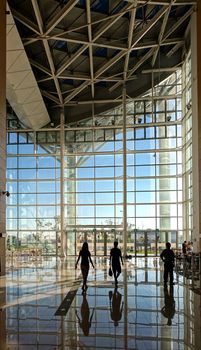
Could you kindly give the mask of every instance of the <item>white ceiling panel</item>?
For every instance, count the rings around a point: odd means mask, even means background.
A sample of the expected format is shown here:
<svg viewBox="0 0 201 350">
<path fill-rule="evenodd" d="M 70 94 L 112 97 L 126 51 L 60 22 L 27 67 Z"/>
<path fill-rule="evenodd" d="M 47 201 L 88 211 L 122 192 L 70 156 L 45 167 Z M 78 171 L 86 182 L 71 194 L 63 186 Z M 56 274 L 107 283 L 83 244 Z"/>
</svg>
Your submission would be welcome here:
<svg viewBox="0 0 201 350">
<path fill-rule="evenodd" d="M 50 121 L 49 115 L 42 97 L 24 48 L 24 47 L 18 32 L 11 13 L 7 17 L 7 99 L 21 122 L 27 127 L 35 129 L 40 128 L 48 124 Z"/>
<path fill-rule="evenodd" d="M 30 65 L 28 59 L 27 61 L 27 56 L 24 50 L 20 50 L 19 56 L 18 54 L 16 58 L 16 59 L 9 68 L 7 66 L 7 71 L 10 72 L 18 72 L 23 70 L 24 71 L 29 71 L 30 69 Z M 13 52 L 17 53 L 16 51 Z"/>
</svg>

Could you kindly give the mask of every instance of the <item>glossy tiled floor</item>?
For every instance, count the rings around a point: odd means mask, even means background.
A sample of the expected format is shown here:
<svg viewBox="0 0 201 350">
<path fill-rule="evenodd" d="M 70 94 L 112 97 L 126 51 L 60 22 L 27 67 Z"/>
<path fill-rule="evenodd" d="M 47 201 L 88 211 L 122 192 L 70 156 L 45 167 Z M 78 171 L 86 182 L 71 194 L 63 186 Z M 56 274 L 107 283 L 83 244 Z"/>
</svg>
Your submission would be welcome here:
<svg viewBox="0 0 201 350">
<path fill-rule="evenodd" d="M 75 259 L 67 260 L 41 259 L 33 261 L 19 261 L 12 262 L 6 276 L 0 278 L 0 350 L 50 350 L 85 349 L 94 350 L 98 349 L 141 350 L 201 350 L 201 296 L 192 291 L 192 281 L 185 278 L 181 275 L 175 273 L 175 284 L 172 289 L 163 287 L 163 267 L 157 258 L 138 258 L 126 262 L 119 280 L 118 289 L 115 289 L 112 278 L 108 276 L 108 261 L 102 258 L 96 258 L 96 270 L 90 270 L 87 294 L 82 294 L 80 274 L 80 270 L 74 270 Z"/>
</svg>

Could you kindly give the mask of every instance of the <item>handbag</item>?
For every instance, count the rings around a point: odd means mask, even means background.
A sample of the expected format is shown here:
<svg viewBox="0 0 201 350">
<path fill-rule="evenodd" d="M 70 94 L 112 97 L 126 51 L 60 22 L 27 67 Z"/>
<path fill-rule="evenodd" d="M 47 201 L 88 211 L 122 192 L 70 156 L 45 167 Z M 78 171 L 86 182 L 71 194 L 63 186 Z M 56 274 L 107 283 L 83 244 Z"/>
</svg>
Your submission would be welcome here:
<svg viewBox="0 0 201 350">
<path fill-rule="evenodd" d="M 113 273 L 111 267 L 109 267 L 109 269 L 108 273 L 110 277 L 114 274 Z"/>
</svg>

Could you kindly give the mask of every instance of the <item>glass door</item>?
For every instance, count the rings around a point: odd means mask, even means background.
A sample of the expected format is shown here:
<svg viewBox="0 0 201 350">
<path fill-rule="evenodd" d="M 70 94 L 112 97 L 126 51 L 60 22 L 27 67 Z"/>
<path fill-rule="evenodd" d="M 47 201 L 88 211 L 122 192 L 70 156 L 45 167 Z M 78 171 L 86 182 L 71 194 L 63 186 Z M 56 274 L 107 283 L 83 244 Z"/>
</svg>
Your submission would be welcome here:
<svg viewBox="0 0 201 350">
<path fill-rule="evenodd" d="M 102 230 L 97 230 L 96 233 L 96 255 L 98 256 L 102 256 L 106 255 L 107 247 L 107 234 L 105 230 L 104 229 Z"/>
<path fill-rule="evenodd" d="M 135 234 L 134 245 L 135 252 L 135 256 L 146 256 L 147 252 L 146 245 L 146 240 L 147 238 L 144 231 L 136 230 Z"/>
<path fill-rule="evenodd" d="M 77 227 L 76 232 L 76 239 L 75 243 L 76 249 L 76 255 L 78 255 L 80 250 L 81 250 L 82 246 L 85 241 L 88 243 L 89 249 L 91 253 L 91 255 L 94 255 L 94 234 L 92 229 L 90 228 L 84 227 Z"/>
<path fill-rule="evenodd" d="M 155 256 L 157 251 L 157 230 L 148 230 L 135 230 L 134 235 L 134 255 L 137 256 Z"/>
<path fill-rule="evenodd" d="M 146 238 L 145 239 L 147 248 L 146 251 L 147 254 L 144 256 L 156 256 L 157 246 L 157 240 L 156 231 L 155 231 L 149 230 L 151 231 L 146 231 L 145 234 Z"/>
</svg>

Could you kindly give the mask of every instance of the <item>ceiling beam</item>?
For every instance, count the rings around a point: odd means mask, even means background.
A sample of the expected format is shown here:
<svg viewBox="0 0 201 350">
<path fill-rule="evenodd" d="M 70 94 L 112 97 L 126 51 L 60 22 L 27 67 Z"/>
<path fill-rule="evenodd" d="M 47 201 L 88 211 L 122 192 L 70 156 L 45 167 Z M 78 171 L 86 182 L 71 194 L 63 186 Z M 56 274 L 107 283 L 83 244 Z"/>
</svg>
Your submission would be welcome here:
<svg viewBox="0 0 201 350">
<path fill-rule="evenodd" d="M 145 42 L 141 44 L 142 43 L 139 43 L 134 47 L 131 49 L 131 51 L 143 49 L 147 48 L 158 47 L 158 42 L 154 41 L 150 42 L 148 41 L 147 43 Z M 162 42 L 160 45 L 161 46 L 166 46 L 176 44 L 180 42 L 184 42 L 184 39 L 182 38 L 170 38 L 172 39 L 167 39 L 167 40 Z"/>
<path fill-rule="evenodd" d="M 125 55 L 125 52 L 119 52 L 116 56 L 111 59 L 98 69 L 96 73 L 94 75 L 94 79 L 96 79 L 102 75 L 100 74 L 102 74 L 108 69 Z M 64 103 L 65 104 L 67 103 L 77 95 L 84 89 L 90 85 L 91 81 L 85 81 L 78 87 L 69 95 L 65 98 Z"/>
<path fill-rule="evenodd" d="M 60 105 L 60 100 L 58 99 L 54 96 L 48 92 L 43 90 L 40 90 L 42 95 L 53 101 L 58 105 Z"/>
<path fill-rule="evenodd" d="M 167 10 L 169 8 L 165 6 L 161 8 L 148 24 L 146 24 L 144 28 L 135 35 L 132 44 L 128 49 L 128 53 L 131 52 L 131 49 L 134 48 L 137 43 L 142 39 L 164 14 Z M 148 52 L 143 58 L 139 60 L 139 64 L 138 66 L 138 62 L 135 66 L 131 71 L 129 71 L 128 77 L 130 77 L 142 64 L 143 63 L 153 54 L 153 49 L 152 49 L 148 51 Z M 116 84 L 112 86 L 109 90 L 112 91 L 120 85 L 117 82 Z M 125 80 L 125 76 L 124 74 L 124 78 Z"/>
<path fill-rule="evenodd" d="M 135 71 L 146 61 L 153 55 L 155 49 L 153 48 L 151 49 L 143 56 L 142 56 L 131 70 L 129 70 L 127 77 L 130 78 Z"/>
<path fill-rule="evenodd" d="M 185 13 L 180 19 L 176 21 L 174 25 L 172 26 L 171 27 L 168 31 L 164 36 L 163 40 L 166 40 L 180 25 L 193 13 L 194 9 L 193 8 L 189 8 L 191 9 Z"/>
<path fill-rule="evenodd" d="M 156 59 L 158 55 L 159 49 L 160 51 L 160 47 L 164 34 L 165 30 L 168 20 L 168 19 L 172 5 L 174 4 L 176 0 L 171 0 L 170 4 L 167 11 L 166 12 L 163 18 L 162 26 L 161 27 L 158 37 L 158 46 L 155 51 L 153 55 L 152 62 L 151 64 L 153 68 L 154 64 L 155 66 Z"/>
<path fill-rule="evenodd" d="M 58 76 L 76 59 L 87 49 L 88 49 L 90 45 L 89 41 L 87 44 L 82 46 L 68 61 L 63 63 L 63 64 L 58 70 L 56 74 Z M 110 19 L 109 24 L 108 22 L 101 28 L 99 30 L 95 35 L 93 38 L 93 42 L 109 28 L 121 17 L 115 16 L 115 18 Z M 128 10 L 134 5 L 130 5 L 126 6 L 126 9 L 124 12 L 124 14 L 127 9 Z M 122 53 L 121 54 L 122 56 Z"/>
<path fill-rule="evenodd" d="M 40 83 L 48 81 L 53 80 L 53 79 L 52 75 L 51 77 L 45 77 L 37 80 L 38 83 Z"/>
<path fill-rule="evenodd" d="M 66 74 L 58 76 L 58 79 L 67 79 L 81 81 L 86 81 L 84 80 L 91 82 L 91 78 L 90 75 L 78 74 L 78 72 L 76 72 L 76 75 L 72 73 L 68 72 Z M 117 82 L 122 81 L 123 83 L 123 79 L 112 77 L 114 76 L 100 76 L 99 78 L 95 79 L 94 78 L 94 83 L 97 82 L 103 81 L 108 82 Z M 48 81 L 53 79 L 52 74 L 51 76 L 42 78 L 36 81 L 40 82 L 38 83 Z M 131 77 L 135 79 L 137 78 L 135 77 Z"/>
<path fill-rule="evenodd" d="M 148 69 L 142 70 L 142 72 L 140 73 L 144 74 L 165 72 L 174 72 L 179 68 L 180 64 L 176 65 L 178 66 L 170 67 L 164 67 L 152 69 Z"/>
<path fill-rule="evenodd" d="M 80 81 L 86 80 L 91 81 L 91 77 L 89 76 L 76 75 L 72 74 L 68 73 L 70 74 L 64 75 L 62 75 L 57 78 L 62 79 L 82 80 Z M 94 82 L 106 81 L 111 82 L 116 82 L 120 80 L 124 81 L 123 80 L 123 79 L 111 77 L 103 76 L 98 77 L 100 78 L 94 79 Z"/>
<path fill-rule="evenodd" d="M 39 7 L 37 0 L 31 0 L 32 5 L 33 7 L 37 22 L 39 29 L 40 34 L 43 34 L 43 22 Z"/>
<path fill-rule="evenodd" d="M 165 14 L 169 7 L 169 3 L 165 5 L 167 6 L 163 6 L 149 23 L 138 33 L 136 35 L 134 38 L 131 46 L 130 49 L 127 49 L 127 52 L 123 51 L 120 51 L 118 54 L 103 65 L 96 71 L 94 75 L 94 80 L 98 78 L 113 65 L 119 61 L 125 54 L 136 46 L 137 44 L 145 35 L 157 22 L 161 17 Z M 68 102 L 78 94 L 90 84 L 91 83 L 86 81 L 80 85 L 75 91 L 68 96 L 67 96 L 65 100 L 65 104 Z M 153 54 L 153 49 L 151 49 L 135 66 L 132 70 L 129 71 L 128 78 L 130 78 L 135 71 Z"/>
<path fill-rule="evenodd" d="M 184 0 L 176 0 L 175 5 L 175 6 L 188 5 L 196 5 L 197 3 L 197 1 L 195 0 L 188 1 Z M 151 5 L 169 5 L 170 1 L 171 0 L 149 0 L 148 3 Z M 147 0 L 138 0 L 139 5 L 140 4 L 142 4 L 146 5 L 147 3 Z"/>
<path fill-rule="evenodd" d="M 124 69 L 124 80 L 126 80 L 128 68 L 130 53 L 131 53 L 130 49 L 132 45 L 133 34 L 134 32 L 135 24 L 135 20 L 137 4 L 137 0 L 135 0 L 134 3 L 134 8 L 131 12 L 129 27 L 128 38 L 128 49 L 129 49 L 127 53 L 125 58 Z"/>
<path fill-rule="evenodd" d="M 64 5 L 60 11 L 52 18 L 50 20 L 47 24 L 47 29 L 44 33 L 44 35 L 46 35 L 50 33 L 56 26 L 57 24 L 61 22 L 61 21 L 74 7 L 79 1 L 80 0 L 69 0 L 66 5 Z"/>
<path fill-rule="evenodd" d="M 101 75 L 113 65 L 119 61 L 125 54 L 124 50 L 122 53 L 122 51 L 118 53 L 118 54 L 108 61 L 97 70 L 95 74 L 95 79 L 97 79 Z"/>
<path fill-rule="evenodd" d="M 91 18 L 90 1 L 91 0 L 86 0 L 87 15 L 88 33 L 88 39 L 90 44 L 89 47 L 89 56 L 90 66 L 91 84 L 91 89 L 92 99 L 94 99 L 95 90 L 94 87 L 94 74 L 93 57 L 93 48 L 91 44 L 92 40 L 92 35 Z"/>
<path fill-rule="evenodd" d="M 124 81 L 126 81 L 128 68 L 130 55 L 131 52 L 130 49 L 132 45 L 132 42 L 135 25 L 135 20 L 137 4 L 137 0 L 134 0 L 134 8 L 131 12 L 130 17 L 129 27 L 128 34 L 128 50 L 126 54 L 124 65 L 124 70 L 123 75 Z M 120 81 L 118 82 L 112 86 L 112 90 L 115 90 L 122 82 Z"/>
<path fill-rule="evenodd" d="M 81 22 L 76 20 L 74 23 L 84 23 L 81 27 L 72 28 L 74 24 L 70 24 L 70 29 L 58 34 L 61 30 L 58 25 L 71 11 L 78 4 L 79 0 L 70 0 L 59 10 L 55 11 L 56 14 L 45 23 L 43 20 L 38 0 L 31 0 L 37 24 L 22 15 L 14 10 L 16 17 L 14 17 L 33 32 L 33 37 L 24 39 L 24 46 L 29 45 L 39 40 L 43 42 L 43 44 L 49 65 L 47 68 L 31 59 L 30 60 L 31 65 L 44 73 L 38 81 L 38 83 L 43 83 L 53 79 L 55 86 L 51 92 L 43 91 L 42 94 L 53 101 L 58 105 L 67 105 L 76 103 L 73 99 L 89 86 L 91 89 L 91 100 L 95 100 L 95 84 L 101 81 L 108 82 L 108 87 L 112 85 L 110 91 L 114 90 L 125 81 L 130 81 L 136 78 L 134 75 L 137 69 L 153 56 L 152 63 L 154 67 L 160 46 L 173 45 L 167 54 L 168 58 L 176 52 L 184 43 L 184 38 L 169 38 L 184 21 L 190 16 L 193 11 L 192 6 L 183 16 L 165 33 L 167 26 L 169 16 L 172 6 L 194 5 L 197 1 L 171 0 L 127 0 L 126 6 L 117 13 L 111 13 L 107 16 L 102 14 L 92 16 L 91 4 L 93 0 L 86 0 L 86 22 L 83 22 L 83 12 L 79 11 L 82 16 Z M 62 46 L 62 50 L 64 59 L 59 64 L 54 58 L 50 41 L 60 41 L 69 43 L 73 43 L 77 51 L 68 55 Z M 114 25 L 114 29 L 121 25 L 128 21 L 127 16 L 123 17 L 124 13 L 129 13 L 130 18 L 128 32 L 128 38 L 113 40 L 107 37 L 107 30 Z M 157 9 L 158 11 L 153 18 L 149 18 L 143 22 L 136 19 L 136 9 L 145 5 L 151 5 L 150 8 L 160 5 Z M 100 57 L 96 58 L 93 54 L 93 49 L 97 47 L 101 47 L 108 49 L 106 57 Z M 156 41 L 148 40 L 153 37 L 152 32 L 152 28 L 157 22 L 161 27 Z M 75 89 L 74 84 L 64 85 L 71 89 L 67 91 L 61 90 L 62 79 L 69 79 L 75 81 Z M 86 74 L 78 72 L 79 68 L 79 62 L 85 60 L 85 66 L 88 65 Z M 148 49 L 144 52 L 139 52 L 138 58 L 130 58 L 132 51 Z M 111 68 L 117 64 L 117 69 L 122 71 L 112 76 Z M 117 50 L 117 55 L 113 57 L 112 50 Z M 82 30 L 79 28 L 85 28 L 84 35 L 81 34 Z M 99 68 L 94 69 L 97 65 L 99 61 Z M 87 50 L 87 56 L 82 54 Z M 81 84 L 78 87 L 76 81 Z M 110 1 L 112 5 L 114 0 Z M 137 31 L 134 30 L 137 25 Z M 130 66 L 133 61 L 134 65 Z"/>
<path fill-rule="evenodd" d="M 81 81 L 88 80 L 86 81 L 91 81 L 91 79 L 90 75 L 89 75 L 82 73 L 77 72 L 73 73 L 71 71 L 67 71 L 67 72 L 64 73 L 66 74 L 62 74 L 58 76 L 58 79 L 69 79 Z"/>
<path fill-rule="evenodd" d="M 110 99 L 95 100 L 79 101 L 71 101 L 65 105 L 70 106 L 83 105 L 92 104 L 113 104 L 122 103 L 122 98 L 117 99 L 113 100 L 115 99 L 108 100 Z"/>
<path fill-rule="evenodd" d="M 95 20 L 92 22 L 91 23 L 92 26 L 97 24 L 102 23 L 106 21 L 112 20 L 112 18 L 116 18 L 117 17 L 121 14 L 123 15 L 127 12 L 132 10 L 134 8 L 133 5 L 133 1 L 135 0 L 131 0 L 130 2 L 132 1 L 132 6 L 128 11 L 126 8 L 121 10 L 121 12 L 109 15 L 106 17 L 103 16 L 103 17 L 97 20 Z M 162 5 L 167 6 L 170 4 L 170 0 L 158 1 L 144 0 L 142 1 L 138 0 L 138 4 L 141 8 L 143 5 L 147 5 L 147 4 L 156 6 L 157 5 L 164 6 Z M 87 27 L 87 24 L 83 24 L 85 25 L 80 25 L 76 27 L 71 26 L 68 30 L 64 30 L 61 34 L 63 35 L 68 34 L 75 32 L 79 32 L 83 29 Z M 184 1 L 177 0 L 177 3 L 176 1 L 175 6 L 190 5 L 196 5 L 196 0 L 187 2 L 188 1 Z M 141 23 L 143 21 L 141 20 L 136 20 L 136 21 Z M 96 12 L 95 12 L 96 14 L 98 13 Z"/>
<path fill-rule="evenodd" d="M 53 58 L 50 49 L 49 44 L 47 39 L 44 39 L 43 42 L 44 47 L 49 64 L 54 82 L 57 92 L 60 103 L 63 104 L 63 98 L 61 92 L 60 86 L 57 78 L 55 75 L 55 70 Z M 44 27 L 41 14 L 40 11 L 37 0 L 31 0 L 34 11 L 38 25 L 39 29 L 41 35 L 43 35 Z"/>
<path fill-rule="evenodd" d="M 26 17 L 22 15 L 22 14 L 15 10 L 16 9 L 11 8 L 13 17 L 16 19 L 28 28 L 30 29 L 37 34 L 40 35 L 40 33 L 36 24 Z"/>
<path fill-rule="evenodd" d="M 138 60 L 134 67 L 130 70 L 129 70 L 127 75 L 126 80 L 130 80 L 129 79 L 136 70 L 146 61 L 152 56 L 155 49 L 153 48 L 149 50 L 146 54 L 141 57 L 142 58 Z M 110 91 L 114 91 L 116 87 L 120 85 L 122 83 L 120 82 L 119 82 L 115 84 L 108 90 Z"/>
<path fill-rule="evenodd" d="M 174 46 L 171 50 L 168 51 L 166 55 L 168 58 L 172 56 L 177 50 L 184 46 L 184 44 L 185 43 L 181 42 L 179 43 L 178 43 L 175 45 Z"/>
<path fill-rule="evenodd" d="M 138 42 L 143 38 L 158 21 L 165 13 L 168 9 L 168 6 L 163 6 L 151 20 L 148 24 L 146 24 L 142 30 L 134 36 L 134 40 L 133 41 L 132 46 L 131 48 L 135 47 Z"/>
<path fill-rule="evenodd" d="M 84 82 L 80 85 L 80 86 L 75 89 L 74 90 L 74 91 L 65 98 L 64 103 L 65 104 L 69 102 L 71 100 L 84 89 L 90 84 L 88 83 L 90 82 L 86 81 Z"/>
<path fill-rule="evenodd" d="M 87 45 L 83 45 L 70 57 L 66 60 L 64 62 L 57 71 L 56 74 L 57 77 L 73 63 L 89 46 L 89 42 Z"/>
<path fill-rule="evenodd" d="M 111 16 L 106 22 L 101 24 L 99 28 L 95 31 L 93 38 L 93 42 L 94 42 L 101 36 L 113 25 L 128 11 L 136 5 L 131 4 L 127 4 L 122 10 L 122 11 L 116 14 Z"/>
<path fill-rule="evenodd" d="M 24 47 L 32 44 L 35 42 L 40 40 L 40 36 L 38 36 L 34 38 L 25 38 L 21 37 Z"/>
<path fill-rule="evenodd" d="M 106 43 L 101 37 L 100 40 L 103 40 L 103 43 L 99 42 L 91 42 L 91 45 L 95 47 L 102 47 L 117 50 L 117 49 L 122 50 L 127 50 L 127 47 L 122 45 L 117 45 L 113 44 L 106 40 Z M 78 39 L 68 37 L 56 36 L 50 36 L 52 37 L 48 37 L 48 39 L 52 39 L 53 40 L 69 42 L 74 43 L 86 45 L 88 45 L 88 41 L 77 38 Z"/>
<path fill-rule="evenodd" d="M 41 64 L 32 59 L 29 59 L 30 64 L 38 69 L 43 72 L 50 76 L 52 76 L 51 71 L 47 68 L 45 67 Z"/>
<path fill-rule="evenodd" d="M 123 51 L 127 52 L 128 48 L 127 45 L 123 46 L 120 43 L 115 45 L 111 43 L 112 44 L 106 44 L 102 38 L 101 39 L 100 37 L 98 42 L 91 42 L 91 46 L 96 47 L 106 48 L 110 49 Z M 47 36 L 46 39 L 48 40 L 52 40 L 66 42 L 70 42 L 79 44 L 88 45 L 88 41 L 84 41 L 80 39 L 72 39 L 67 37 Z M 148 41 L 150 40 L 142 42 L 137 43 L 134 47 L 131 47 L 130 51 L 132 51 L 146 48 L 157 47 L 158 45 L 158 41 Z M 44 40 L 45 38 L 41 36 L 38 36 L 34 38 L 29 37 L 23 38 L 22 39 L 23 41 L 25 46 L 39 40 Z M 161 42 L 161 46 L 168 45 L 170 45 L 178 43 L 179 41 L 183 41 L 183 38 L 180 38 L 176 37 L 178 38 L 173 38 L 165 40 L 166 41 Z M 102 41 L 103 40 L 102 44 L 100 41 Z"/>
</svg>

